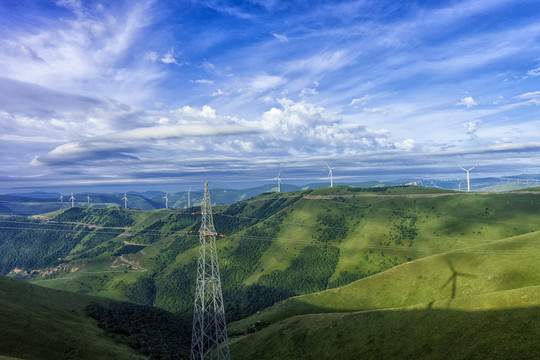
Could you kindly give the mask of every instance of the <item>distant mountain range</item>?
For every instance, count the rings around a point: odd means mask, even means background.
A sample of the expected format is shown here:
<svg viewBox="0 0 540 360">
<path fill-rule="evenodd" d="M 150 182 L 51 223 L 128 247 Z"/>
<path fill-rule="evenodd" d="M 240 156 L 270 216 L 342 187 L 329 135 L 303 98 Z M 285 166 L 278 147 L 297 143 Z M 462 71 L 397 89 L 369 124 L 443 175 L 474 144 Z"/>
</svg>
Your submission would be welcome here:
<svg viewBox="0 0 540 360">
<path fill-rule="evenodd" d="M 0 214 L 9 215 L 36 215 L 70 207 L 70 194 L 64 194 L 62 202 L 59 193 L 36 191 L 27 193 L 16 193 L 0 195 Z M 471 191 L 494 192 L 512 191 L 540 185 L 540 179 L 539 175 L 524 174 L 516 176 L 477 178 L 471 179 Z M 418 180 L 405 179 L 384 182 L 376 181 L 370 181 L 349 183 L 345 182 L 336 182 L 334 186 L 346 186 L 364 188 L 407 185 L 414 186 L 434 187 L 444 189 L 465 191 L 467 187 L 466 178 L 453 180 L 424 179 Z M 226 205 L 239 201 L 249 199 L 264 193 L 277 192 L 277 184 L 267 184 L 261 186 L 243 189 L 211 188 L 212 204 L 219 205 Z M 128 198 L 127 207 L 132 209 L 145 210 L 153 210 L 165 208 L 166 204 L 165 198 L 166 192 L 150 190 L 142 192 L 127 192 Z M 93 207 L 124 207 L 123 193 L 74 193 L 75 205 Z M 175 209 L 201 204 L 203 195 L 203 190 L 198 191 L 185 191 L 168 194 L 168 208 Z M 322 183 L 310 183 L 302 186 L 287 184 L 281 184 L 281 192 L 288 192 L 328 187 L 328 182 Z"/>
</svg>

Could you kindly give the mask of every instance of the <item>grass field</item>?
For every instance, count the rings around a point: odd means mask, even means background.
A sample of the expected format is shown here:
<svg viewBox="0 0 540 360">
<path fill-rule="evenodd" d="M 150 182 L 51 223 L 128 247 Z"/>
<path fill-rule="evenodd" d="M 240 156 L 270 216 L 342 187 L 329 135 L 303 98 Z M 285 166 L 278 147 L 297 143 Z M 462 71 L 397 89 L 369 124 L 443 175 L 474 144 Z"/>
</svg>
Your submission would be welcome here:
<svg viewBox="0 0 540 360">
<path fill-rule="evenodd" d="M 239 359 L 416 359 L 540 359 L 540 348 L 537 340 L 540 333 L 540 307 L 523 308 L 499 310 L 465 311 L 436 309 L 426 310 L 394 310 L 345 313 L 314 314 L 291 317 L 248 336 L 233 338 L 230 343 L 231 357 Z"/>
<path fill-rule="evenodd" d="M 498 292 L 509 290 L 540 286 L 540 231 L 482 245 L 431 256 L 396 266 L 388 270 L 335 289 L 290 298 L 249 318 L 231 324 L 230 328 L 233 333 L 242 333 L 253 327 L 258 322 L 269 324 L 297 315 L 326 312 L 344 312 L 407 307 L 418 305 L 430 307 L 434 304 L 445 304 L 444 308 L 454 309 L 460 299 L 489 294 L 493 296 Z M 540 292 L 536 298 L 527 298 L 531 305 L 540 305 Z M 470 304 L 470 308 L 487 310 L 491 308 Z M 500 308 L 510 307 L 506 305 Z"/>
</svg>

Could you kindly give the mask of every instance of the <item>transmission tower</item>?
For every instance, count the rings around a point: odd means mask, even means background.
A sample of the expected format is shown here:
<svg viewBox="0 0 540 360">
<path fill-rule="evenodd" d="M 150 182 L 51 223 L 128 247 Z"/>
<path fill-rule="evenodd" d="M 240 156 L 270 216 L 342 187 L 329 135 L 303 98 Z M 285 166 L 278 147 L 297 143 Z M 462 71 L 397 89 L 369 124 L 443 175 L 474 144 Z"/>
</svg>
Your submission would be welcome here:
<svg viewBox="0 0 540 360">
<path fill-rule="evenodd" d="M 198 261 L 193 323 L 191 350 L 191 360 L 214 359 L 230 359 L 228 340 L 221 286 L 216 246 L 217 233 L 214 228 L 208 183 L 206 181 L 203 202 L 201 210 L 202 218 L 199 234 L 200 243 Z"/>
</svg>

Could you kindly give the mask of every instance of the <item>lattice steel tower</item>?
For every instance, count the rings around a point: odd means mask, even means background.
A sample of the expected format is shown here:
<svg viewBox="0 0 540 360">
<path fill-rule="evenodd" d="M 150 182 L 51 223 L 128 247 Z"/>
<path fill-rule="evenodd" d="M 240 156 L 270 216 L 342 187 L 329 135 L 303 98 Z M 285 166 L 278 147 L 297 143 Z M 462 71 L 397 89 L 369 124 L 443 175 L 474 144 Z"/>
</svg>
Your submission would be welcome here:
<svg viewBox="0 0 540 360">
<path fill-rule="evenodd" d="M 214 227 L 208 182 L 205 182 L 204 198 L 201 210 L 202 220 L 199 232 L 200 243 L 198 260 L 192 336 L 191 351 L 191 360 L 208 359 L 230 359 L 228 340 L 220 279 L 216 246 L 217 233 Z"/>
</svg>

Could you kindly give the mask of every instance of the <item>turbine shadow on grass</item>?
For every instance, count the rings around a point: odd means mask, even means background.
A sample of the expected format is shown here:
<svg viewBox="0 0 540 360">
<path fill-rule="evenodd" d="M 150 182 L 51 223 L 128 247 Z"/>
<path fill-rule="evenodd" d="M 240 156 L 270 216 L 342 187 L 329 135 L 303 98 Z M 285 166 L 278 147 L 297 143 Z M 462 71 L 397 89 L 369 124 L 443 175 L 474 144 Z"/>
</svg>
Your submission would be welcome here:
<svg viewBox="0 0 540 360">
<path fill-rule="evenodd" d="M 457 288 L 457 281 L 458 277 L 464 277 L 475 278 L 476 276 L 477 275 L 465 273 L 457 271 L 453 265 L 450 259 L 447 259 L 447 263 L 452 273 L 452 274 L 448 279 L 443 285 L 440 289 L 445 289 L 450 283 L 451 285 L 451 296 L 448 303 L 449 307 L 451 302 L 456 296 Z"/>
</svg>

